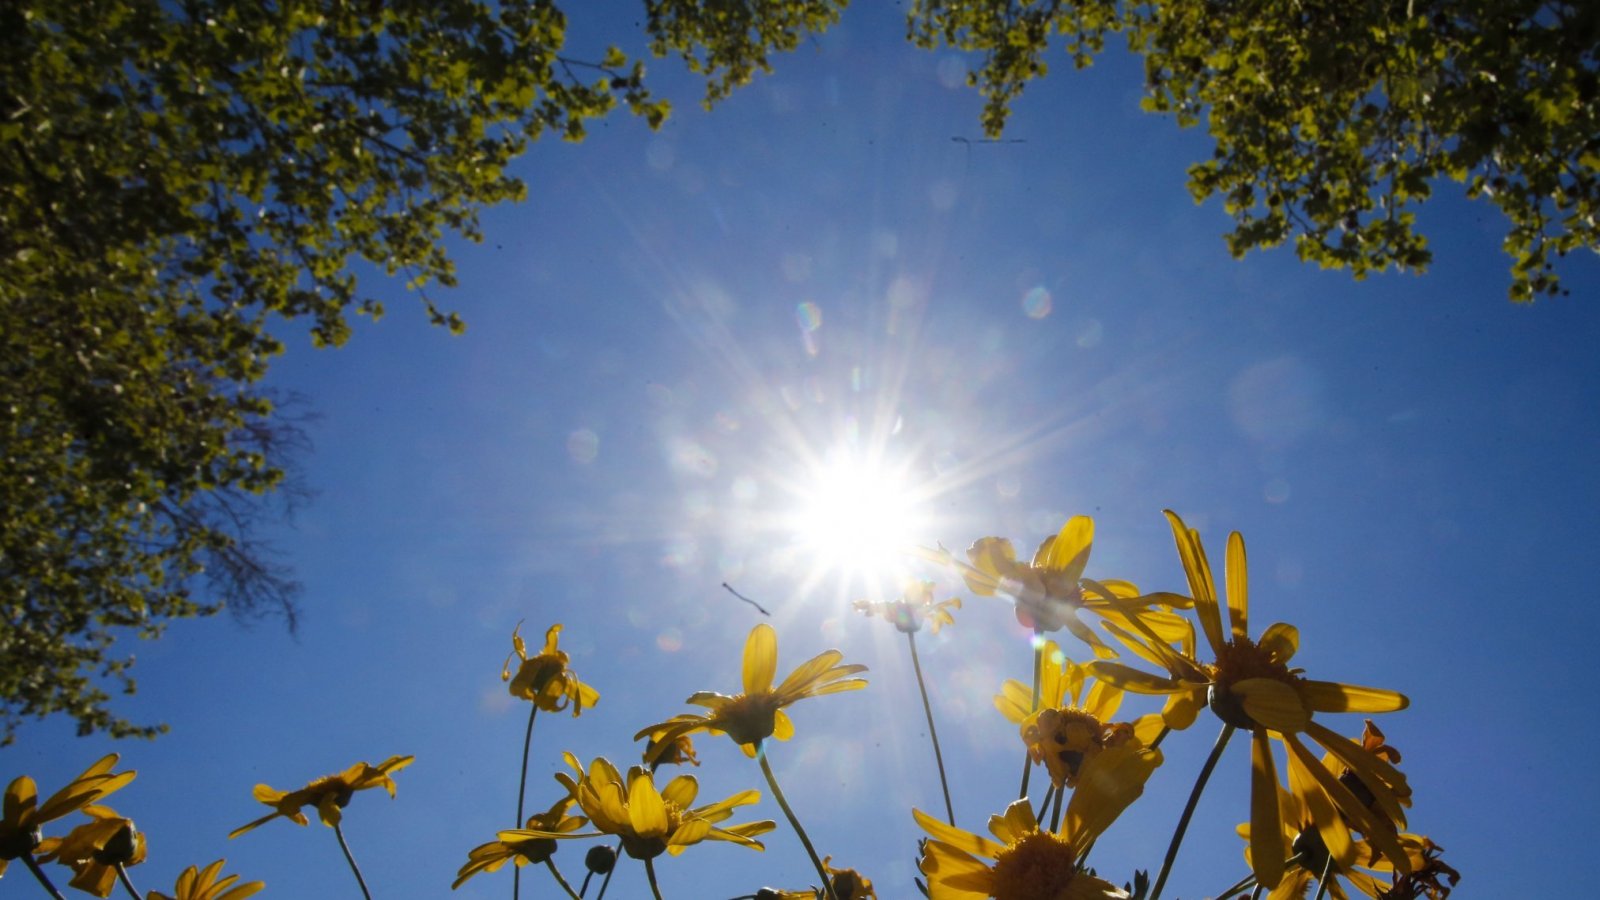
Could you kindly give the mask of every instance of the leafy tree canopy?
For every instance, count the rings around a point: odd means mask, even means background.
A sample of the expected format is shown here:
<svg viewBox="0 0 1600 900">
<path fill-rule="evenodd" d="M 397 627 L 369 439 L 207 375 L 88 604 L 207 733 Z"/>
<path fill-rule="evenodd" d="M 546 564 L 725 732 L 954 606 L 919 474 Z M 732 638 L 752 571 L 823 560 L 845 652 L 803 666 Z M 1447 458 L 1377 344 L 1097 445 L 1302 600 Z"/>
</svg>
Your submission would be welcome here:
<svg viewBox="0 0 1600 900">
<path fill-rule="evenodd" d="M 117 633 L 155 637 L 170 619 L 217 611 L 293 613 L 293 585 L 252 538 L 250 526 L 284 477 L 285 451 L 299 436 L 258 383 L 281 344 L 267 331 L 271 316 L 305 320 L 320 345 L 345 341 L 349 309 L 377 316 L 382 306 L 359 289 L 351 264 L 368 260 L 420 287 L 455 282 L 440 240 L 447 230 L 477 240 L 479 209 L 526 194 L 505 166 L 547 129 L 580 140 L 585 122 L 623 104 L 655 126 L 669 111 L 642 87 L 643 66 L 613 48 L 592 64 L 562 56 L 566 21 L 558 8 L 539 1 L 291 0 L 241 3 L 224 0 L 22 0 L 0 8 L 0 344 L 0 509 L 0 719 L 8 742 L 22 718 L 65 712 L 86 732 L 149 736 L 159 730 L 114 716 L 99 685 L 105 675 L 131 693 L 126 660 L 106 655 Z M 429 316 L 454 330 L 462 324 L 423 296 Z"/>
<path fill-rule="evenodd" d="M 1600 251 L 1600 7 L 1588 0 L 1301 0 L 1294 2 L 1043 0 L 980 2 L 917 0 L 910 15 L 910 37 L 922 47 L 948 46 L 982 54 L 982 64 L 968 79 L 984 96 L 983 125 L 998 136 L 1014 101 L 1031 80 L 1046 75 L 1051 44 L 1061 45 L 1075 66 L 1087 67 L 1115 32 L 1145 61 L 1147 110 L 1172 114 L 1183 127 L 1204 123 L 1215 144 L 1212 158 L 1189 167 L 1189 188 L 1197 201 L 1220 195 L 1235 224 L 1227 244 L 1234 255 L 1292 240 L 1301 259 L 1362 275 L 1378 269 L 1425 269 L 1432 257 L 1413 213 L 1443 179 L 1464 183 L 1466 195 L 1495 203 L 1510 222 L 1503 249 L 1512 257 L 1510 296 L 1519 302 L 1561 291 L 1556 261 L 1574 250 Z"/>
<path fill-rule="evenodd" d="M 293 613 L 293 584 L 251 535 L 302 436 L 259 382 L 281 345 L 267 328 L 273 318 L 304 321 L 317 344 L 342 344 L 351 311 L 377 316 L 383 307 L 358 285 L 354 267 L 364 261 L 406 278 L 434 322 L 459 331 L 460 320 L 432 303 L 426 288 L 455 282 L 441 239 L 448 232 L 476 240 L 481 209 L 526 195 L 507 164 L 546 131 L 580 141 L 587 121 L 624 107 L 657 127 L 670 111 L 646 86 L 643 65 L 615 46 L 590 61 L 565 56 L 566 17 L 550 0 L 81 0 L 16 0 L 0 8 L 0 509 L 0 741 L 10 741 L 23 718 L 65 713 L 86 733 L 156 734 L 111 712 L 105 679 L 133 691 L 127 659 L 108 655 L 117 634 L 158 635 L 169 620 L 229 608 L 238 614 Z M 1302 258 L 1363 273 L 1430 262 L 1412 211 L 1445 176 L 1508 216 L 1514 299 L 1558 292 L 1557 257 L 1597 245 L 1599 6 L 1574 0 L 1303 0 L 1299 3 L 1081 0 L 916 0 L 908 16 L 911 40 L 978 54 L 971 82 L 986 99 L 982 123 L 996 136 L 1028 81 L 1046 74 L 1052 44 L 1083 67 L 1119 32 L 1146 61 L 1147 108 L 1209 129 L 1217 149 L 1189 172 L 1196 199 L 1220 195 L 1234 220 L 1233 253 L 1293 240 Z M 644 0 L 650 48 L 705 76 L 709 105 L 770 66 L 769 57 L 836 23 L 846 0 Z"/>
</svg>

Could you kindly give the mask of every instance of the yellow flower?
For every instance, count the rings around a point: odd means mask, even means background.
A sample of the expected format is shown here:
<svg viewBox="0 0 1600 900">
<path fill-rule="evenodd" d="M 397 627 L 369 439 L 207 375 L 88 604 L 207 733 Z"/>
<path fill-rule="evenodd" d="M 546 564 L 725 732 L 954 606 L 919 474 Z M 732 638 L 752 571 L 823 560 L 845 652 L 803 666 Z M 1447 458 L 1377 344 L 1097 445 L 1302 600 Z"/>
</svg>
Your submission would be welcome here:
<svg viewBox="0 0 1600 900">
<path fill-rule="evenodd" d="M 1132 722 L 1113 722 L 1124 692 L 1109 683 L 1097 681 L 1084 697 L 1084 688 L 1089 678 L 1087 670 L 1064 655 L 1053 641 L 1046 641 L 1042 647 L 1040 670 L 1040 706 L 1032 706 L 1032 688 L 1016 680 L 1007 680 L 994 700 L 997 709 L 1016 725 L 1034 763 L 1044 762 L 1056 787 L 1075 788 L 1081 774 L 1093 765 L 1104 749 L 1131 743 L 1137 747 L 1149 746 L 1164 727 L 1159 716 L 1149 715 Z"/>
<path fill-rule="evenodd" d="M 918 867 L 927 878 L 931 900 L 1090 900 L 1128 896 L 1111 884 L 1079 870 L 1078 861 L 1092 843 L 1142 791 L 1145 782 L 1160 760 L 1159 751 L 1125 746 L 1106 751 L 1109 762 L 1101 771 L 1101 776 L 1083 781 L 1068 803 L 1060 831 L 1040 830 L 1027 797 L 1013 802 L 1002 815 L 990 816 L 989 829 L 999 842 L 964 831 L 914 809 L 914 817 L 931 836 Z"/>
<path fill-rule="evenodd" d="M 279 791 L 260 783 L 254 788 L 253 795 L 258 801 L 275 808 L 274 812 L 235 829 L 228 837 L 234 838 L 278 817 L 285 817 L 302 826 L 308 825 L 308 817 L 301 811 L 304 806 L 315 806 L 323 823 L 331 827 L 341 822 L 341 808 L 350 803 L 353 792 L 383 786 L 393 799 L 397 788 L 389 775 L 413 763 L 414 756 L 391 756 L 376 768 L 362 761 L 340 773 L 316 779 L 303 788 L 288 792 Z"/>
<path fill-rule="evenodd" d="M 831 856 L 824 856 L 823 866 L 829 877 L 829 886 L 837 900 L 878 900 L 872 882 L 853 869 L 841 869 L 831 866 Z M 820 900 L 825 893 L 817 887 L 802 891 L 789 891 L 764 888 L 755 894 L 756 900 Z"/>
<path fill-rule="evenodd" d="M 1162 594 L 1140 595 L 1136 585 L 1120 580 L 1097 581 L 1083 577 L 1093 543 L 1094 521 L 1085 515 L 1069 518 L 1058 533 L 1043 540 L 1030 563 L 1019 561 L 1009 539 L 985 536 L 971 545 L 967 552 L 971 566 L 956 563 L 971 591 L 982 596 L 1006 595 L 1014 599 L 1016 620 L 1025 627 L 1044 633 L 1065 628 L 1103 657 L 1114 657 L 1116 652 L 1078 618 L 1078 610 L 1086 610 L 1104 617 L 1119 619 L 1137 611 L 1161 634 L 1182 620 L 1161 608 L 1188 603 L 1184 597 Z"/>
<path fill-rule="evenodd" d="M 934 581 L 915 580 L 908 583 L 898 601 L 873 603 L 863 600 L 854 601 L 853 607 L 867 616 L 879 616 L 894 625 L 900 632 L 911 633 L 918 631 L 924 621 L 930 622 L 932 633 L 937 634 L 943 625 L 953 624 L 952 610 L 961 608 L 961 600 L 957 597 L 935 603 L 933 597 Z"/>
<path fill-rule="evenodd" d="M 689 846 L 708 839 L 726 841 L 761 851 L 765 846 L 753 837 L 773 830 L 775 823 L 769 819 L 722 828 L 718 824 L 731 816 L 735 808 L 759 802 L 759 791 L 747 790 L 713 804 L 691 809 L 698 792 L 698 781 L 691 775 L 676 776 L 659 792 L 649 771 L 639 766 L 630 767 L 626 780 L 606 758 L 595 758 L 586 774 L 573 753 L 563 755 L 578 778 L 563 772 L 556 775 L 597 830 L 589 833 L 532 828 L 499 832 L 501 842 L 546 838 L 587 838 L 604 834 L 618 836 L 626 853 L 637 859 L 650 860 L 665 852 L 676 856 Z"/>
<path fill-rule="evenodd" d="M 676 734 L 669 740 L 664 739 L 670 729 L 663 728 L 650 734 L 643 756 L 643 762 L 653 770 L 663 765 L 671 764 L 700 766 L 692 740 L 687 734 Z"/>
<path fill-rule="evenodd" d="M 103 898 L 108 897 L 117 884 L 116 865 L 132 866 L 141 863 L 146 859 L 145 837 L 135 829 L 132 821 L 119 815 L 109 807 L 90 805 L 81 810 L 93 821 L 75 827 L 65 838 L 49 838 L 40 845 L 40 860 L 46 861 L 54 860 L 71 867 L 74 873 L 70 886 Z"/>
<path fill-rule="evenodd" d="M 783 709 L 800 699 L 866 687 L 866 680 L 847 677 L 866 670 L 862 664 L 838 665 L 843 654 L 832 649 L 814 657 L 794 670 L 775 690 L 772 685 L 777 663 L 777 638 L 774 629 L 761 623 L 749 633 L 743 655 L 743 693 L 731 696 L 710 692 L 697 692 L 685 701 L 712 710 L 709 714 L 685 713 L 638 731 L 635 740 L 648 736 L 663 743 L 698 731 L 725 733 L 742 746 L 747 756 L 755 757 L 757 745 L 768 736 L 787 741 L 793 734 L 793 726 Z"/>
<path fill-rule="evenodd" d="M 255 881 L 234 885 L 240 876 L 232 875 L 218 879 L 226 860 L 219 859 L 209 865 L 202 871 L 191 865 L 181 873 L 176 883 L 175 895 L 171 896 L 155 891 L 148 892 L 148 900 L 242 900 L 259 892 L 265 887 L 264 882 Z"/>
<path fill-rule="evenodd" d="M 1265 900 L 1303 900 L 1325 871 L 1329 873 L 1328 894 L 1336 900 L 1348 900 L 1340 878 L 1373 900 L 1420 897 L 1441 898 L 1448 895 L 1450 889 L 1438 883 L 1439 877 L 1448 876 L 1453 884 L 1459 873 L 1435 859 L 1438 848 L 1425 837 L 1406 833 L 1397 837 L 1412 874 L 1401 875 L 1370 841 L 1354 839 L 1317 784 L 1291 758 L 1289 791 L 1278 786 L 1282 846 L 1289 846 L 1291 853 L 1284 875 Z M 1246 841 L 1245 859 L 1253 864 L 1252 827 L 1248 822 L 1238 826 L 1237 831 Z M 1391 884 L 1379 881 L 1374 872 L 1391 875 Z"/>
<path fill-rule="evenodd" d="M 515 832 L 498 832 L 499 840 L 481 845 L 469 852 L 469 861 L 458 871 L 458 876 L 451 886 L 455 889 L 479 872 L 494 872 L 511 860 L 518 868 L 530 863 L 542 863 L 549 859 L 557 849 L 556 840 L 552 837 L 506 838 Z M 570 794 L 561 798 L 547 811 L 530 817 L 526 823 L 526 829 L 565 835 L 585 825 L 588 819 L 565 815 L 574 800 Z"/>
<path fill-rule="evenodd" d="M 563 625 L 555 624 L 547 630 L 544 648 L 539 654 L 530 658 L 527 654 L 525 643 L 519 634 L 520 624 L 513 631 L 513 652 L 508 656 L 502 671 L 502 681 L 510 680 L 509 690 L 512 696 L 531 701 L 541 710 L 553 712 L 564 710 L 570 704 L 575 717 L 585 708 L 594 706 L 599 698 L 599 692 L 584 683 L 568 668 L 569 655 L 557 648 L 557 639 Z M 514 677 L 511 673 L 511 660 L 514 655 L 522 660 Z"/>
<path fill-rule="evenodd" d="M 4 873 L 9 861 L 33 852 L 43 840 L 40 830 L 43 825 L 67 815 L 101 799 L 133 780 L 136 772 L 115 773 L 111 771 L 120 757 L 116 754 L 109 754 L 98 760 L 81 774 L 39 805 L 36 783 L 28 776 L 19 776 L 10 783 L 5 792 L 3 803 L 3 815 L 0 819 L 0 876 Z"/>
<path fill-rule="evenodd" d="M 1090 666 L 1096 676 L 1131 692 L 1169 696 L 1163 715 L 1169 727 L 1184 728 L 1193 723 L 1200 708 L 1207 706 L 1227 724 L 1249 731 L 1252 737 L 1252 854 L 1259 883 L 1270 888 L 1279 884 L 1286 856 L 1276 794 L 1279 786 L 1269 736 L 1282 740 L 1292 763 L 1300 765 L 1345 816 L 1397 863 L 1404 866 L 1394 826 L 1405 824 L 1400 798 L 1410 794 L 1403 776 L 1381 756 L 1359 746 L 1313 720 L 1313 713 L 1357 712 L 1378 713 L 1406 708 L 1408 698 L 1394 691 L 1308 679 L 1287 664 L 1298 648 L 1298 630 L 1283 622 L 1269 626 L 1258 640 L 1249 638 L 1246 556 L 1243 539 L 1236 531 L 1229 536 L 1225 584 L 1229 628 L 1224 630 L 1221 606 L 1198 533 L 1186 527 L 1176 513 L 1166 511 L 1214 662 L 1205 664 L 1196 660 L 1192 625 L 1175 650 L 1168 638 L 1146 627 L 1138 617 L 1128 619 L 1131 631 L 1109 621 L 1105 626 L 1136 653 L 1168 670 L 1165 678 L 1116 663 L 1099 660 Z M 1357 774 L 1386 815 L 1376 815 L 1309 752 L 1297 736 L 1303 731 Z"/>
</svg>

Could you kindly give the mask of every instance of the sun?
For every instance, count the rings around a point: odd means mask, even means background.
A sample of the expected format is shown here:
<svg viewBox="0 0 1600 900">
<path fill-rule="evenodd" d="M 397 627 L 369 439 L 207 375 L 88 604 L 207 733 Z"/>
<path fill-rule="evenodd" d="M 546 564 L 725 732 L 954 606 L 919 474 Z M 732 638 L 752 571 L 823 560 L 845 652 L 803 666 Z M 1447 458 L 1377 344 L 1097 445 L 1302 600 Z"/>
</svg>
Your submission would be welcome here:
<svg viewBox="0 0 1600 900">
<path fill-rule="evenodd" d="M 872 580 L 884 578 L 904 567 L 906 552 L 918 538 L 918 524 L 925 519 L 916 488 L 904 470 L 880 461 L 839 453 L 817 466 L 801 491 L 797 510 L 789 523 L 795 539 L 817 569 Z"/>
</svg>

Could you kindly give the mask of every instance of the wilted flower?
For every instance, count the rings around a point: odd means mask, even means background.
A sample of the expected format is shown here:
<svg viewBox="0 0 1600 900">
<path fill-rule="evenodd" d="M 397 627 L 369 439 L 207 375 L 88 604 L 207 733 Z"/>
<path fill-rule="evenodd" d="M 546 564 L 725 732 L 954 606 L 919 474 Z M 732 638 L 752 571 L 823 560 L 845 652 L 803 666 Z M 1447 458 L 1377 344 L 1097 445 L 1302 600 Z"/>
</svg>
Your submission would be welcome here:
<svg viewBox="0 0 1600 900">
<path fill-rule="evenodd" d="M 935 582 L 915 579 L 907 584 L 899 600 L 873 603 L 865 600 L 853 601 L 853 607 L 864 615 L 881 617 L 895 626 L 900 632 L 911 633 L 918 631 L 925 620 L 930 624 L 932 633 L 937 634 L 942 626 L 953 624 L 952 610 L 961 608 L 961 599 L 953 597 L 947 600 L 935 602 L 933 598 Z"/>
<path fill-rule="evenodd" d="M 240 876 L 234 874 L 218 880 L 226 860 L 219 859 L 210 864 L 202 871 L 191 865 L 181 873 L 176 883 L 175 895 L 171 896 L 155 891 L 148 892 L 148 900 L 244 900 L 265 888 L 264 882 L 255 881 L 234 885 Z"/>
</svg>

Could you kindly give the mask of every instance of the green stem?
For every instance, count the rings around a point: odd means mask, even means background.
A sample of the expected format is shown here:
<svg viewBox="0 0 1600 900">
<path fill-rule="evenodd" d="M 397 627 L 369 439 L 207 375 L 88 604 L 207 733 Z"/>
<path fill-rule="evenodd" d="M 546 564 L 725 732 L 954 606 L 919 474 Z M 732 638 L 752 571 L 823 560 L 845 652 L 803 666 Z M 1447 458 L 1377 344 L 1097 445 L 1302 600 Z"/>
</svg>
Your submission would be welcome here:
<svg viewBox="0 0 1600 900">
<path fill-rule="evenodd" d="M 20 857 L 48 893 L 57 900 L 65 900 L 64 896 L 56 889 L 30 853 L 24 852 Z"/>
<path fill-rule="evenodd" d="M 579 900 L 579 895 L 575 893 L 569 884 L 561 874 L 551 858 L 547 857 L 545 863 L 554 878 L 572 900 Z"/>
<path fill-rule="evenodd" d="M 936 759 L 944 802 L 947 810 L 947 821 L 954 827 L 954 815 L 940 746 L 915 642 L 915 632 L 907 631 L 907 635 L 910 652 L 929 729 L 930 736 Z"/>
<path fill-rule="evenodd" d="M 644 861 L 647 877 L 655 900 L 662 900 L 662 896 L 658 884 L 652 860 L 647 857 Z"/>
<path fill-rule="evenodd" d="M 121 863 L 115 863 L 115 869 L 119 880 L 127 892 L 136 900 L 143 900 L 143 896 L 133 885 L 127 873 L 125 865 Z"/>
<path fill-rule="evenodd" d="M 1058 832 L 1060 825 L 1060 819 L 1062 811 L 1062 799 L 1065 791 L 1058 789 L 1055 795 L 1052 810 L 1050 830 L 1053 832 Z"/>
<path fill-rule="evenodd" d="M 1334 866 L 1334 862 L 1332 854 L 1330 852 L 1320 875 L 1318 890 L 1315 896 L 1315 900 L 1323 900 L 1333 879 L 1332 874 Z"/>
<path fill-rule="evenodd" d="M 1222 900 L 1232 900 L 1234 894 L 1241 892 L 1248 888 L 1252 887 L 1255 883 L 1256 878 L 1254 874 L 1250 873 L 1223 891 L 1215 895 Z"/>
<path fill-rule="evenodd" d="M 1165 884 L 1199 799 L 1207 782 L 1235 729 L 1232 724 L 1224 724 L 1218 738 L 1199 775 L 1173 835 L 1157 880 L 1150 895 L 1150 900 L 1158 900 Z"/>
<path fill-rule="evenodd" d="M 351 869 L 354 874 L 365 900 L 373 900 L 360 870 L 353 856 L 343 835 L 340 824 L 336 822 L 333 826 L 338 842 Z"/>
<path fill-rule="evenodd" d="M 757 743 L 757 759 L 774 796 L 809 856 L 819 877 L 828 900 L 838 900 L 824 866 L 809 838 L 789 805 L 776 780 L 768 761 L 764 741 Z"/>
<path fill-rule="evenodd" d="M 532 704 L 526 728 L 520 772 L 516 817 L 514 824 L 514 828 L 520 829 L 525 827 L 523 815 L 528 762 L 531 743 L 531 739 L 535 718 L 539 708 L 536 704 Z M 520 867 L 514 867 L 513 878 L 513 899 L 517 900 L 520 895 Z"/>
<path fill-rule="evenodd" d="M 1031 710 L 1037 711 L 1040 703 L 1043 655 L 1042 650 L 1042 631 L 1035 628 L 1032 642 L 1034 649 Z M 1031 770 L 1031 758 L 1025 749 L 1024 756 L 1024 765 L 1019 792 L 1019 799 L 1027 797 Z"/>
</svg>

